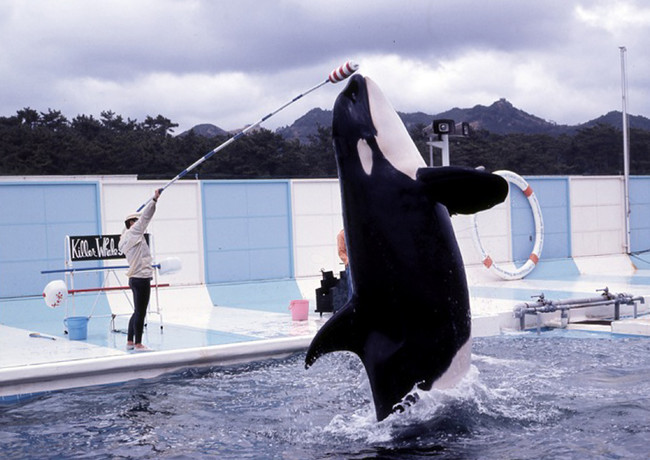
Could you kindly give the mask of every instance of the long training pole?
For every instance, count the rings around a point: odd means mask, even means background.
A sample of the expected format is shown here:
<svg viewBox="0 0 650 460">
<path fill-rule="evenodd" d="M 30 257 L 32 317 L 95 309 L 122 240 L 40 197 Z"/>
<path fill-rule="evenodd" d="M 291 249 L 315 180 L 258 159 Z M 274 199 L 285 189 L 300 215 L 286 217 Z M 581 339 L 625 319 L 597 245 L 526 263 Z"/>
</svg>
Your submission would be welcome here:
<svg viewBox="0 0 650 460">
<path fill-rule="evenodd" d="M 627 108 L 627 89 L 626 66 L 626 47 L 621 45 L 620 49 L 621 65 L 622 106 L 622 119 L 623 141 L 624 167 L 624 201 L 625 223 L 625 250 L 628 255 L 631 251 L 630 222 L 630 211 L 629 182 L 629 130 Z"/>
<path fill-rule="evenodd" d="M 207 160 L 215 154 L 237 140 L 245 135 L 250 131 L 279 112 L 308 94 L 328 83 L 337 83 L 344 80 L 353 74 L 359 68 L 358 64 L 352 61 L 347 61 L 346 63 L 335 69 L 330 73 L 327 79 L 295 97 L 267 115 L 250 125 L 234 136 L 221 144 L 206 154 L 191 165 L 181 172 L 160 189 L 161 192 L 183 177 L 192 170 Z M 153 196 L 137 209 L 138 212 L 142 210 L 153 198 Z"/>
</svg>

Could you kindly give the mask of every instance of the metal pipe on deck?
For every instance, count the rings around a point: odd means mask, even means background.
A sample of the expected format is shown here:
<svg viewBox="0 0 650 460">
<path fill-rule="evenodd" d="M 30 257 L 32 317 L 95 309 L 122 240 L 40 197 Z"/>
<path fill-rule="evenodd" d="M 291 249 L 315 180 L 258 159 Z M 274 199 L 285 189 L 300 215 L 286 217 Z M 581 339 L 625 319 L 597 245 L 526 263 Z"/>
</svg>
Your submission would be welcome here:
<svg viewBox="0 0 650 460">
<path fill-rule="evenodd" d="M 525 330 L 525 319 L 526 315 L 536 315 L 538 333 L 541 328 L 541 313 L 553 313 L 557 311 L 561 311 L 562 325 L 565 326 L 564 321 L 566 318 L 568 324 L 568 312 L 570 309 L 614 305 L 614 320 L 620 319 L 620 305 L 634 305 L 634 318 L 637 318 L 637 302 L 644 304 L 646 299 L 642 296 L 633 296 L 632 294 L 624 293 L 612 294 L 606 286 L 599 297 L 589 298 L 552 300 L 546 299 L 543 292 L 535 302 L 525 302 L 515 305 L 513 312 L 514 316 L 520 320 L 520 330 Z"/>
</svg>

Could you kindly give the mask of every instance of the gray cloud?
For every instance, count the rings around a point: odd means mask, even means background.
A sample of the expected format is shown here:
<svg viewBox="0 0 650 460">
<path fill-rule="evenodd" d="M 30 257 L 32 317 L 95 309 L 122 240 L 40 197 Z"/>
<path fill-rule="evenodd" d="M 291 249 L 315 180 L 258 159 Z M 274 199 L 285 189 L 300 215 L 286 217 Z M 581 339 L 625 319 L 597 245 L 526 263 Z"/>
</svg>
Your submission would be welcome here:
<svg viewBox="0 0 650 460">
<path fill-rule="evenodd" d="M 0 115 L 6 116 L 27 105 L 39 110 L 60 109 L 70 118 L 79 113 L 96 114 L 109 108 L 131 119 L 162 113 L 187 129 L 197 122 L 212 122 L 228 129 L 249 123 L 316 82 L 348 57 L 359 60 L 365 73 L 373 71 L 398 110 L 442 111 L 451 107 L 490 103 L 503 96 L 524 110 L 563 123 L 578 123 L 620 107 L 620 74 L 618 45 L 625 44 L 629 51 L 630 111 L 648 115 L 650 94 L 647 36 L 650 26 L 650 9 L 641 1 L 580 1 L 460 0 L 453 2 L 422 0 L 405 2 L 383 1 L 219 1 L 197 0 L 175 1 L 81 0 L 61 2 L 8 0 L 0 4 Z M 279 115 L 269 127 L 289 123 L 313 106 L 330 107 L 339 88 L 315 94 L 290 113 Z"/>
</svg>

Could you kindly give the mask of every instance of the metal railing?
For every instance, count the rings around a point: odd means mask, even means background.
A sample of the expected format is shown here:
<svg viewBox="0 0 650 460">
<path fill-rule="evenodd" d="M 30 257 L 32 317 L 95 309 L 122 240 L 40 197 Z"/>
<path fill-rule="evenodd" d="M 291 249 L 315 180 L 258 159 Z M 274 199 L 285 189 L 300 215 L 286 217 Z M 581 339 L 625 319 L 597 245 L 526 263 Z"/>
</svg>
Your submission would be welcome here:
<svg viewBox="0 0 650 460">
<path fill-rule="evenodd" d="M 535 302 L 527 302 L 516 304 L 513 311 L 515 318 L 519 319 L 519 326 L 520 330 L 525 330 L 525 320 L 527 315 L 535 315 L 537 320 L 537 328 L 538 334 L 541 330 L 542 324 L 541 314 L 546 313 L 552 313 L 560 311 L 561 315 L 561 323 L 562 327 L 567 327 L 569 320 L 569 314 L 570 309 L 593 307 L 610 305 L 614 305 L 614 320 L 620 320 L 620 309 L 621 305 L 632 305 L 634 308 L 633 315 L 635 319 L 638 315 L 637 306 L 637 302 L 644 304 L 646 299 L 642 296 L 637 296 L 627 293 L 611 293 L 607 287 L 596 291 L 603 293 L 599 296 L 591 298 L 572 299 L 552 300 L 546 299 L 542 292 Z"/>
</svg>

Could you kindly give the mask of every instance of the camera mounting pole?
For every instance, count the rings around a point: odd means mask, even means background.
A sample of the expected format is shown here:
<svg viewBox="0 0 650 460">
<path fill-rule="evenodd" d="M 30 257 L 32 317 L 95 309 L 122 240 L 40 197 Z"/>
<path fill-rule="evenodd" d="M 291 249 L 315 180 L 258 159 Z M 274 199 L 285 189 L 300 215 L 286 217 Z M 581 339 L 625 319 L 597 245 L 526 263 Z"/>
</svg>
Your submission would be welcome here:
<svg viewBox="0 0 650 460">
<path fill-rule="evenodd" d="M 436 120 L 424 129 L 424 133 L 429 135 L 429 142 L 426 143 L 429 147 L 429 166 L 433 167 L 433 148 L 436 147 L 442 150 L 442 166 L 449 166 L 449 136 L 456 137 L 469 137 L 469 123 L 464 122 L 455 124 L 454 120 L 448 120 Z M 434 140 L 436 136 L 438 140 Z"/>
<path fill-rule="evenodd" d="M 433 120 L 432 124 L 425 128 L 424 132 L 429 135 L 429 140 L 426 145 L 429 145 L 430 167 L 433 167 L 433 147 L 441 149 L 442 153 L 442 166 L 450 166 L 449 145 L 449 136 L 462 137 L 469 137 L 469 124 L 465 122 L 457 123 L 450 119 L 440 119 L 438 120 Z M 436 136 L 438 140 L 434 140 Z"/>
<path fill-rule="evenodd" d="M 427 145 L 429 145 L 429 162 L 430 162 L 429 166 L 433 168 L 433 148 L 435 147 L 441 149 L 441 153 L 442 166 L 450 166 L 449 151 L 449 134 L 441 134 L 437 136 L 439 140 L 433 140 L 434 138 L 430 136 Z"/>
</svg>

